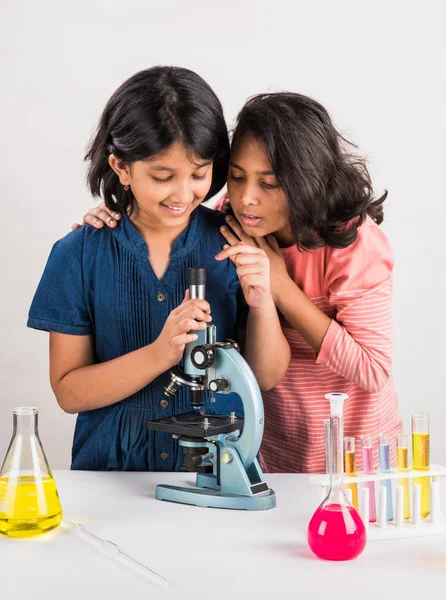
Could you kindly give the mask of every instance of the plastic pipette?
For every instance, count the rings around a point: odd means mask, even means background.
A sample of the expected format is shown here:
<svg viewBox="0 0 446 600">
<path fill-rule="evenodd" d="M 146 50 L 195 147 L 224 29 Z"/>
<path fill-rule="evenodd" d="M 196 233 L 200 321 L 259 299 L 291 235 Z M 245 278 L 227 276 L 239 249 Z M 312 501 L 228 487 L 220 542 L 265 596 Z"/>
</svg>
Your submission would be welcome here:
<svg viewBox="0 0 446 600">
<path fill-rule="evenodd" d="M 71 532 L 72 531 L 80 537 L 88 541 L 98 548 L 106 552 L 110 557 L 115 559 L 143 575 L 152 579 L 154 577 L 165 584 L 169 584 L 168 580 L 143 564 L 126 554 L 115 544 L 113 542 L 104 540 L 84 528 L 81 524 L 77 524 L 65 518 L 63 522 Z"/>
</svg>

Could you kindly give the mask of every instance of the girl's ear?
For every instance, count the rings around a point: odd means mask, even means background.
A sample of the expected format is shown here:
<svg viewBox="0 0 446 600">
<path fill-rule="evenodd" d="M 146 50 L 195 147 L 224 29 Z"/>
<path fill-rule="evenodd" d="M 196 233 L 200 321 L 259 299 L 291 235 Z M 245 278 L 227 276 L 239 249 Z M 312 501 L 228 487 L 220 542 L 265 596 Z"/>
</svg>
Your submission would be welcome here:
<svg viewBox="0 0 446 600">
<path fill-rule="evenodd" d="M 113 154 L 110 154 L 108 161 L 110 166 L 118 176 L 121 184 L 124 185 L 130 185 L 130 172 L 129 165 L 125 164 Z"/>
</svg>

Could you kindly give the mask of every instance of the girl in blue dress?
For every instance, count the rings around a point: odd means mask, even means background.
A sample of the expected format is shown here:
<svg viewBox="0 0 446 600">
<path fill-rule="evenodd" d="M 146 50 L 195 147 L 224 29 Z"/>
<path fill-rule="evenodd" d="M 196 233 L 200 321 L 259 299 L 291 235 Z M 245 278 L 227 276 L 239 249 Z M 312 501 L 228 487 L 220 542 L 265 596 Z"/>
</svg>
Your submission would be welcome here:
<svg viewBox="0 0 446 600">
<path fill-rule="evenodd" d="M 187 68 L 155 67 L 136 74 L 119 87 L 107 103 L 87 153 L 89 187 L 94 196 L 101 196 L 120 221 L 120 227 L 96 229 L 87 225 L 68 234 L 54 245 L 30 309 L 28 326 L 50 332 L 50 381 L 59 405 L 68 413 L 78 413 L 72 451 L 72 469 L 107 470 L 181 470 L 183 455 L 171 434 L 146 430 L 146 422 L 189 411 L 189 393 L 183 388 L 168 402 L 163 393 L 170 369 L 181 360 L 185 344 L 197 338 L 190 331 L 202 329 L 211 318 L 215 322 L 219 339 L 237 337 L 237 329 L 246 329 L 245 355 L 263 390 L 273 387 L 287 370 L 290 354 L 271 295 L 268 258 L 260 248 L 242 257 L 237 265 L 215 259 L 225 240 L 220 232 L 225 216 L 200 204 L 220 191 L 226 181 L 229 156 L 229 141 L 221 104 L 206 82 Z M 207 268 L 207 300 L 189 300 L 186 295 L 188 267 Z M 240 412 L 241 404 L 236 394 L 219 395 L 214 409 L 219 413 Z"/>
</svg>

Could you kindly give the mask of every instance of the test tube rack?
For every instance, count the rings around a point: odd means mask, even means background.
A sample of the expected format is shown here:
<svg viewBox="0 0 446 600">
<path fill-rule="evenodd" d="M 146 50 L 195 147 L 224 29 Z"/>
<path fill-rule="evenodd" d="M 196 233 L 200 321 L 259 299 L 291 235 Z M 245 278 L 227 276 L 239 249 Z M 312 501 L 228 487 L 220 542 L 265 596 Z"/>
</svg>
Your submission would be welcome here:
<svg viewBox="0 0 446 600">
<path fill-rule="evenodd" d="M 385 473 L 377 472 L 370 474 L 358 473 L 355 477 L 343 476 L 344 485 L 356 483 L 358 487 L 359 512 L 363 520 L 367 530 L 368 541 L 373 541 L 442 534 L 446 534 L 446 518 L 441 516 L 440 499 L 440 484 L 439 477 L 446 476 L 446 466 L 432 465 L 428 471 L 411 470 L 404 473 L 395 469 Z M 422 477 L 430 477 L 430 516 L 424 519 L 420 517 L 420 485 L 412 483 L 410 497 L 410 519 L 404 520 L 404 499 L 403 486 L 398 484 L 398 480 L 419 478 Z M 377 518 L 376 523 L 369 523 L 369 489 L 361 484 L 372 481 L 379 483 L 379 481 L 392 480 L 392 499 L 394 519 L 390 521 L 386 521 L 386 486 L 375 485 L 375 495 Z M 330 481 L 330 474 L 315 474 L 309 476 L 310 483 L 319 486 L 321 493 L 321 501 L 325 499 L 328 493 Z M 346 495 L 351 499 L 351 489 L 345 488 Z"/>
</svg>

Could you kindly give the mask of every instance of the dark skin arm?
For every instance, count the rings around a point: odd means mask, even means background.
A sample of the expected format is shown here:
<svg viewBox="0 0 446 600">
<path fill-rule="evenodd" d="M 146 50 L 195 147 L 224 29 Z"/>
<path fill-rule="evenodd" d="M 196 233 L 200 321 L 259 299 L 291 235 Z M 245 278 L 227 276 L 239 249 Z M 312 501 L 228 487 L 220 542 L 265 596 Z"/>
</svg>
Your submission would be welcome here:
<svg viewBox="0 0 446 600">
<path fill-rule="evenodd" d="M 270 288 L 270 267 L 268 258 L 262 249 L 239 242 L 232 246 L 225 247 L 216 257 L 217 260 L 224 260 L 229 258 L 237 268 L 237 272 L 246 301 L 249 306 L 244 355 L 254 373 L 262 391 L 267 391 L 279 383 L 288 369 L 291 355 L 289 345 L 283 333 Z"/>
<path fill-rule="evenodd" d="M 277 241 L 273 235 L 269 235 L 265 238 L 253 238 L 245 234 L 241 226 L 235 218 L 230 217 L 228 221 L 233 232 L 229 230 L 222 232 L 229 246 L 235 246 L 241 241 L 247 245 L 259 247 L 264 251 L 270 262 L 271 284 L 271 292 L 276 306 L 290 324 L 307 342 L 318 354 L 328 329 L 331 323 L 331 319 L 314 305 L 312 301 L 303 293 L 289 275 Z"/>
</svg>

